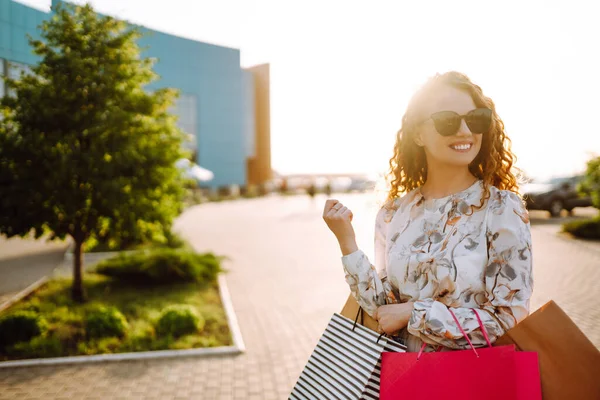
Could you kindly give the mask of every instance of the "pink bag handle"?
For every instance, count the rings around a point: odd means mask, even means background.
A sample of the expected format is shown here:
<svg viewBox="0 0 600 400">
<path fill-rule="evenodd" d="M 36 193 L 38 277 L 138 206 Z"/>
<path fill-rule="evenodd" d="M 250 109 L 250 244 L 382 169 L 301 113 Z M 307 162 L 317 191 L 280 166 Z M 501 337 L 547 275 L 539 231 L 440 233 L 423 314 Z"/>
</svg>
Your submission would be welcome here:
<svg viewBox="0 0 600 400">
<path fill-rule="evenodd" d="M 491 348 L 492 346 L 491 342 L 488 335 L 487 331 L 484 326 L 477 311 L 473 307 L 472 311 L 474 312 L 479 324 L 480 328 L 481 331 L 489 347 Z"/>
<path fill-rule="evenodd" d="M 475 353 L 478 358 L 479 356 L 471 341 L 466 333 L 460 324 L 457 318 L 451 308 L 448 309 L 460 330 L 464 337 L 467 341 L 472 349 Z M 479 315 L 476 310 L 472 308 L 471 310 L 475 313 L 476 318 L 480 327 L 481 332 L 482 332 L 489 347 L 492 347 L 489 337 L 485 328 L 481 320 Z M 424 350 L 428 343 L 424 343 L 421 348 L 418 354 L 417 359 L 418 361 L 421 356 Z M 440 345 L 436 351 L 438 352 L 442 349 Z"/>
<path fill-rule="evenodd" d="M 449 308 L 448 309 L 464 337 L 467 341 L 472 350 L 474 351 L 477 356 L 478 358 L 479 356 L 471 341 L 466 333 L 460 324 L 458 320 L 453 311 Z"/>
</svg>

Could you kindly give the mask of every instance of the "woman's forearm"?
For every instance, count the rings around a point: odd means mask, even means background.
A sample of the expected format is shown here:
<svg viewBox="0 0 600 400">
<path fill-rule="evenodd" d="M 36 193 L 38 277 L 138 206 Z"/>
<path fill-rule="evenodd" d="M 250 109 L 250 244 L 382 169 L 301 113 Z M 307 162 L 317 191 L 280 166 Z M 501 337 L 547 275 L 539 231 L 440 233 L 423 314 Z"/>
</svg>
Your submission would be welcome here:
<svg viewBox="0 0 600 400">
<path fill-rule="evenodd" d="M 340 239 L 338 240 L 341 251 L 343 256 L 345 256 L 353 253 L 357 251 L 358 247 L 355 239 L 353 238 L 347 238 L 345 239 Z"/>
</svg>

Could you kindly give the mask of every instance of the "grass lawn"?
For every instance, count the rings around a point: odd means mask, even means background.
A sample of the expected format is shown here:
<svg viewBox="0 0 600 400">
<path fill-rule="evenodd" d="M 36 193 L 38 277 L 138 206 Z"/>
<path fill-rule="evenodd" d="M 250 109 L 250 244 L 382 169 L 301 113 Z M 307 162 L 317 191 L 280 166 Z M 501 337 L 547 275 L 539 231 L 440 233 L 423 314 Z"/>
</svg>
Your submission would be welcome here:
<svg viewBox="0 0 600 400">
<path fill-rule="evenodd" d="M 226 346 L 232 343 L 225 313 L 221 303 L 217 284 L 182 283 L 160 286 L 133 286 L 98 274 L 86 273 L 84 277 L 89 302 L 82 304 L 75 303 L 70 299 L 71 279 L 63 279 L 50 281 L 28 297 L 4 312 L 0 316 L 19 310 L 28 310 L 38 312 L 47 321 L 47 332 L 27 342 L 22 342 L 0 349 L 0 360 L 116 353 L 141 351 Z M 205 321 L 204 327 L 196 333 L 183 336 L 178 338 L 157 336 L 154 328 L 155 322 L 164 308 L 174 304 L 184 304 L 192 306 Z M 129 327 L 125 336 L 121 338 L 115 337 L 87 340 L 84 319 L 86 312 L 99 305 L 116 308 L 126 317 Z"/>
</svg>

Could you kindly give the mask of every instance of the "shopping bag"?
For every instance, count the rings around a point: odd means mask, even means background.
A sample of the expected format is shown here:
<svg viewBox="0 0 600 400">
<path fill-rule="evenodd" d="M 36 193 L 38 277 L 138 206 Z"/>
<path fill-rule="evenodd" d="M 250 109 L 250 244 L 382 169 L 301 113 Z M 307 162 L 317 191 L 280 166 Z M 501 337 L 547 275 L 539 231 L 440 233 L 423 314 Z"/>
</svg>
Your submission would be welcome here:
<svg viewBox="0 0 600 400">
<path fill-rule="evenodd" d="M 350 294 L 340 314 L 346 318 L 353 319 L 361 309 L 360 306 L 352 294 Z M 361 319 L 360 324 L 372 330 L 376 331 L 378 327 L 377 321 L 365 313 L 361 313 L 363 314 Z"/>
<path fill-rule="evenodd" d="M 458 399 L 463 400 L 474 399 L 507 400 L 542 400 L 536 354 L 515 352 L 513 346 L 502 346 L 489 348 L 477 349 L 477 355 L 470 350 L 445 352 L 423 353 L 420 358 L 417 352 L 400 354 L 382 353 L 381 391 L 380 398 L 384 400 L 409 399 L 413 400 L 442 398 L 446 400 Z"/>
<path fill-rule="evenodd" d="M 542 392 L 544 400 L 596 400 L 600 399 L 600 352 L 567 315 L 554 301 L 550 301 L 522 321 L 496 341 L 496 345 L 515 344 L 518 350 L 537 353 L 539 358 Z"/>
<path fill-rule="evenodd" d="M 465 400 L 471 399 L 502 400 L 508 399 L 517 400 L 541 400 L 541 386 L 537 354 L 533 352 L 516 352 L 514 345 L 492 347 L 477 312 L 473 309 L 488 343 L 488 348 L 475 349 L 454 315 L 452 314 L 461 331 L 471 346 L 471 350 L 423 353 L 425 344 L 419 353 L 406 353 L 400 354 L 382 353 L 382 368 L 380 380 L 380 399 L 385 400 L 410 399 L 412 400 L 442 398 L 446 400 L 458 399 Z"/>
<path fill-rule="evenodd" d="M 405 346 L 377 333 L 357 323 L 358 314 L 354 321 L 339 314 L 334 314 L 317 344 L 288 399 L 297 400 L 336 400 L 340 399 L 349 400 L 369 399 L 374 400 L 379 398 L 379 384 L 382 352 L 402 352 L 406 350 Z"/>
</svg>

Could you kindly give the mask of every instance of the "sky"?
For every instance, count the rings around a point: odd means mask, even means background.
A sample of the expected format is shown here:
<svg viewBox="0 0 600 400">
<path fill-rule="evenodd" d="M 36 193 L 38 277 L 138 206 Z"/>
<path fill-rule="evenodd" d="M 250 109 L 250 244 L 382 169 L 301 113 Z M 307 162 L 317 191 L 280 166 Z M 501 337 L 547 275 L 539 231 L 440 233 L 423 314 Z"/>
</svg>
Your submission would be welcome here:
<svg viewBox="0 0 600 400">
<path fill-rule="evenodd" d="M 401 119 L 411 95 L 429 77 L 437 72 L 456 70 L 466 73 L 495 103 L 518 160 L 517 165 L 529 175 L 542 178 L 577 173 L 584 170 L 588 159 L 594 154 L 600 155 L 600 124 L 596 122 L 600 106 L 600 58 L 597 53 L 600 39 L 600 25 L 595 20 L 600 8 L 595 1 L 481 1 L 399 1 L 306 0 L 300 1 L 264 0 L 91 0 L 98 11 L 179 36 L 240 49 L 242 68 L 266 62 L 271 64 L 271 127 L 273 168 L 280 173 L 380 173 L 386 170 Z M 47 11 L 51 0 L 17 0 Z"/>
</svg>

